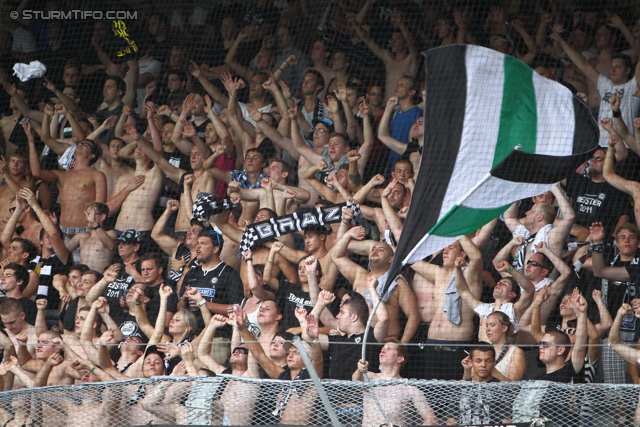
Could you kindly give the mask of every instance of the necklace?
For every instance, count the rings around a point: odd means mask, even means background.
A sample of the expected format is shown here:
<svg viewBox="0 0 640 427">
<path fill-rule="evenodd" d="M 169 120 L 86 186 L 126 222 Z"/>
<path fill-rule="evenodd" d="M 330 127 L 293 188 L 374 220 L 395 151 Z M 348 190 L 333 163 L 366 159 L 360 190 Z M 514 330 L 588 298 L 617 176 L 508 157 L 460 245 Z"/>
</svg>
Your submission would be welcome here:
<svg viewBox="0 0 640 427">
<path fill-rule="evenodd" d="M 319 259 L 323 257 L 328 254 L 328 252 L 327 250 L 324 254 L 316 258 Z"/>
</svg>

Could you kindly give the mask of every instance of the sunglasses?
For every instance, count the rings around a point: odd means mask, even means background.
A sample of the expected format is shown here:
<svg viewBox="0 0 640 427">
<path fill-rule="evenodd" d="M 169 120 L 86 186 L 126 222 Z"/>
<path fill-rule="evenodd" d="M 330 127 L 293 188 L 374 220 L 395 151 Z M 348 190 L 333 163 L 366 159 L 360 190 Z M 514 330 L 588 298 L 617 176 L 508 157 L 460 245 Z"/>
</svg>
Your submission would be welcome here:
<svg viewBox="0 0 640 427">
<path fill-rule="evenodd" d="M 540 341 L 539 343 L 539 347 L 541 348 L 552 347 L 550 346 L 555 346 L 555 344 L 547 341 Z"/>
<path fill-rule="evenodd" d="M 209 231 L 210 235 L 215 235 L 217 240 L 218 246 L 221 246 L 221 242 L 220 235 L 216 230 L 212 229 L 210 230 Z"/>
<path fill-rule="evenodd" d="M 594 160 L 600 162 L 601 162 L 605 159 L 603 157 L 599 156 L 595 156 L 591 158 L 592 162 Z"/>
<path fill-rule="evenodd" d="M 291 350 L 286 352 L 287 355 L 300 355 L 300 352 L 297 350 Z"/>
<path fill-rule="evenodd" d="M 249 350 L 245 348 L 239 347 L 237 347 L 233 349 L 232 354 L 237 352 L 242 354 L 247 355 L 249 354 Z"/>
<path fill-rule="evenodd" d="M 534 260 L 530 260 L 526 262 L 528 263 L 526 264 L 536 267 L 543 267 L 543 265 Z"/>
</svg>

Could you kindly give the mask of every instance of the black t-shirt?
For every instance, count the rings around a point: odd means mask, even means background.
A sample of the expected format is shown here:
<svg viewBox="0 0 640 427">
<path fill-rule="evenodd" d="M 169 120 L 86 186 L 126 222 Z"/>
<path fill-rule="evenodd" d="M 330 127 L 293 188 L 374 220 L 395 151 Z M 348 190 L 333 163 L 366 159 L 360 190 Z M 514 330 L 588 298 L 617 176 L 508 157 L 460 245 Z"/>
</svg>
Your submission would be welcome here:
<svg viewBox="0 0 640 427">
<path fill-rule="evenodd" d="M 120 297 L 125 298 L 130 286 L 134 284 L 133 277 L 126 273 L 124 265 L 121 265 L 121 269 L 115 281 L 111 283 L 109 283 L 103 294 L 109 305 L 110 315 L 117 324 L 120 324 L 126 313 L 120 304 Z M 138 258 L 133 264 L 138 272 L 141 273 L 141 262 Z"/>
<path fill-rule="evenodd" d="M 329 341 L 329 348 L 330 366 L 329 379 L 344 380 L 350 380 L 357 367 L 357 363 L 361 358 L 362 349 L 361 345 L 353 345 L 362 343 L 364 338 L 364 333 L 359 334 L 355 334 L 350 337 L 338 335 L 331 335 L 328 337 Z M 379 363 L 379 357 L 380 347 L 377 343 L 371 329 L 369 329 L 366 350 L 366 359 L 369 363 L 370 369 L 374 370 Z"/>
<path fill-rule="evenodd" d="M 205 132 L 207 125 L 212 122 L 211 121 L 210 119 L 207 119 L 199 125 L 196 125 L 195 121 L 191 121 L 199 138 L 204 141 L 205 139 Z M 191 167 L 187 168 L 190 169 L 190 168 Z"/>
<path fill-rule="evenodd" d="M 22 307 L 25 314 L 25 321 L 31 325 L 35 325 L 35 322 L 37 314 L 37 308 L 36 303 L 25 297 L 22 297 L 18 299 Z"/>
<path fill-rule="evenodd" d="M 160 304 L 160 300 L 159 289 L 162 284 L 160 284 L 151 287 L 153 294 L 149 302 L 147 303 L 146 312 L 148 319 L 151 325 L 155 325 L 159 312 Z M 177 307 L 178 297 L 176 294 L 175 287 L 172 288 L 174 292 L 168 297 L 167 311 L 173 313 L 177 313 Z M 170 284 L 166 283 L 165 286 L 171 286 Z"/>
<path fill-rule="evenodd" d="M 601 282 L 602 299 L 613 318 L 623 303 L 630 304 L 632 299 L 636 298 L 640 298 L 640 286 L 636 285 L 633 280 L 629 282 L 622 282 L 603 279 Z M 633 313 L 631 313 L 623 319 L 620 332 L 622 341 L 633 341 L 640 328 L 640 323 Z M 636 252 L 636 256 L 630 261 L 621 261 L 619 255 L 614 257 L 613 260 L 605 260 L 605 263 L 615 267 L 625 267 L 630 276 L 632 276 L 632 271 L 640 267 L 640 254 Z"/>
<path fill-rule="evenodd" d="M 39 274 L 39 284 L 36 299 L 41 298 L 45 298 L 48 300 L 47 307 L 48 310 L 58 310 L 60 302 L 60 296 L 58 291 L 52 285 L 54 275 L 59 274 L 67 275 L 73 263 L 73 256 L 69 254 L 66 265 L 54 254 L 50 257 L 45 259 L 38 256 L 31 261 L 28 268 Z"/>
<path fill-rule="evenodd" d="M 163 152 L 164 158 L 172 165 L 176 167 L 187 171 L 191 171 L 190 158 L 186 155 L 176 148 L 173 152 Z M 160 197 L 171 199 L 180 199 L 180 192 L 171 188 L 167 183 L 167 181 L 165 181 Z M 167 177 L 166 180 L 170 180 Z"/>
<path fill-rule="evenodd" d="M 112 116 L 116 116 L 120 117 L 123 111 L 124 103 L 121 102 L 118 106 L 111 110 L 107 107 L 98 111 L 97 114 L 98 114 L 106 118 L 108 118 Z M 112 128 L 107 130 L 102 136 L 102 142 L 108 145 L 111 140 L 115 137 L 115 126 Z M 135 118 L 135 114 L 131 115 Z"/>
<path fill-rule="evenodd" d="M 61 322 L 62 320 L 64 330 L 74 331 L 75 327 L 75 320 L 79 302 L 79 297 L 76 297 L 70 302 L 67 308 L 61 311 L 60 316 Z"/>
<path fill-rule="evenodd" d="M 629 195 L 616 189 L 607 182 L 597 183 L 586 177 L 581 174 L 571 174 L 567 179 L 566 191 L 568 196 L 572 198 L 572 204 L 576 217 L 575 223 L 587 228 L 594 222 L 602 222 L 606 233 L 609 237 L 614 230 L 618 217 L 630 213 Z"/>
<path fill-rule="evenodd" d="M 244 289 L 240 276 L 237 271 L 223 262 L 221 262 L 213 269 L 205 272 L 201 266 L 192 268 L 185 276 L 179 296 L 180 300 L 188 287 L 197 288 L 204 299 L 208 302 L 220 304 L 240 304 L 244 296 Z M 198 325 L 195 334 L 199 334 L 205 327 L 200 311 L 197 307 L 191 307 L 198 321 Z M 227 326 L 220 328 L 216 331 L 216 337 L 231 338 L 231 326 Z"/>
<path fill-rule="evenodd" d="M 301 326 L 295 316 L 295 309 L 298 307 L 304 307 L 309 314 L 313 308 L 310 298 L 310 293 L 302 290 L 300 285 L 293 284 L 285 280 L 281 280 L 279 283 L 279 288 L 275 293 L 275 298 L 281 309 L 282 317 L 280 324 L 280 330 L 288 330 L 289 328 Z"/>
<path fill-rule="evenodd" d="M 558 370 L 548 374 L 545 372 L 542 373 L 535 378 L 537 380 L 541 380 L 562 383 L 584 383 L 584 366 L 579 372 L 575 372 L 573 365 L 570 359 L 562 368 Z"/>
<path fill-rule="evenodd" d="M 180 243 L 177 248 L 175 254 L 174 259 L 178 259 L 182 258 L 187 265 L 191 265 L 191 251 L 183 244 L 185 243 Z M 170 269 L 168 275 L 167 283 L 175 290 L 177 288 L 177 284 L 183 275 L 182 270 L 178 270 Z"/>
</svg>

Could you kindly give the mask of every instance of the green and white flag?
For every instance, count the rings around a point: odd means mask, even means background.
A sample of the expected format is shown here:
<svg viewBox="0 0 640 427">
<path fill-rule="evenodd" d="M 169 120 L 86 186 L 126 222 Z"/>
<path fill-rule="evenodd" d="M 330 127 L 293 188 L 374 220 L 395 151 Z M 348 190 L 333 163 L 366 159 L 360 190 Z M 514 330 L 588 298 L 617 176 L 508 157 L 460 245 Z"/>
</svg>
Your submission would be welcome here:
<svg viewBox="0 0 640 427">
<path fill-rule="evenodd" d="M 540 194 L 550 189 L 585 161 L 598 143 L 598 127 L 587 106 L 560 83 L 541 77 L 525 64 L 514 58 L 483 47 L 460 45 L 433 49 L 425 54 L 426 83 L 425 120 L 425 136 L 422 161 L 410 207 L 403 229 L 411 233 L 402 232 L 392 269 L 413 263 L 447 246 L 463 235 L 474 231 L 501 214 L 515 201 Z"/>
</svg>

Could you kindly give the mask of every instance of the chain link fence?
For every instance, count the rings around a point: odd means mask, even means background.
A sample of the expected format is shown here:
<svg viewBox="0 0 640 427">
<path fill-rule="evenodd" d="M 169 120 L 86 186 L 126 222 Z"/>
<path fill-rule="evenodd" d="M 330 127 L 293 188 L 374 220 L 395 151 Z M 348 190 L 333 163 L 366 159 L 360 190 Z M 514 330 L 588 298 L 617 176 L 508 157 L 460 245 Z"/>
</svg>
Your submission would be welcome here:
<svg viewBox="0 0 640 427">
<path fill-rule="evenodd" d="M 65 387 L 49 387 L 3 393 L 0 397 L 0 421 L 5 425 L 62 426 L 106 426 L 113 427 L 155 424 L 201 425 L 271 425 L 279 423 L 301 425 L 331 425 L 329 415 L 318 396 L 321 391 L 310 380 L 298 381 L 259 380 L 226 375 L 212 377 L 160 377 Z M 368 382 L 352 382 L 323 380 L 321 384 L 341 425 L 402 425 L 442 425 L 449 423 L 464 425 L 487 425 L 521 423 L 563 427 L 640 425 L 640 417 L 634 419 L 638 400 L 638 387 L 631 385 L 569 385 L 544 382 L 490 383 L 402 380 Z"/>
</svg>

